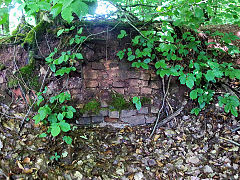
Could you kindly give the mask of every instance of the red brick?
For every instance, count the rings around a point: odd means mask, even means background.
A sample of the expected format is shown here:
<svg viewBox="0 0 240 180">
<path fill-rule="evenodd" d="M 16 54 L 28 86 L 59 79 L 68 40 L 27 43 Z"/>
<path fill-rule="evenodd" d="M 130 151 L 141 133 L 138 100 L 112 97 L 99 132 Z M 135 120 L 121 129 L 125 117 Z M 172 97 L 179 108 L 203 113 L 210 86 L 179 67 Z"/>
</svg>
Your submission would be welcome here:
<svg viewBox="0 0 240 180">
<path fill-rule="evenodd" d="M 139 79 L 140 75 L 140 72 L 134 71 L 128 71 L 127 74 L 128 74 L 128 78 L 135 79 Z"/>
<path fill-rule="evenodd" d="M 125 82 L 113 82 L 113 87 L 119 87 L 117 88 L 125 87 Z"/>
<path fill-rule="evenodd" d="M 148 81 L 140 80 L 139 83 L 140 86 L 144 87 L 148 86 Z"/>
<path fill-rule="evenodd" d="M 98 77 L 98 75 L 99 71 L 93 70 L 86 70 L 88 71 L 84 71 L 84 79 L 97 79 Z"/>
<path fill-rule="evenodd" d="M 119 72 L 118 70 L 109 70 L 108 72 L 109 78 L 113 78 L 120 77 Z"/>
<path fill-rule="evenodd" d="M 159 83 L 155 82 L 151 82 L 150 87 L 153 89 L 160 89 Z"/>
<path fill-rule="evenodd" d="M 148 81 L 150 78 L 150 74 L 145 73 L 141 73 L 141 74 L 139 79 Z"/>
<path fill-rule="evenodd" d="M 140 92 L 140 88 L 138 87 L 130 87 L 129 89 L 128 87 L 127 94 L 138 94 Z"/>
<path fill-rule="evenodd" d="M 86 83 L 85 83 L 87 88 L 93 88 L 98 87 L 98 81 L 86 81 Z"/>
<path fill-rule="evenodd" d="M 97 70 L 104 70 L 105 68 L 104 64 L 99 62 L 92 62 L 92 69 Z"/>
<path fill-rule="evenodd" d="M 142 88 L 141 89 L 141 94 L 151 94 L 152 92 L 152 88 L 144 87 Z"/>
<path fill-rule="evenodd" d="M 120 94 L 124 94 L 124 88 L 113 88 L 113 90 Z"/>
<path fill-rule="evenodd" d="M 132 87 L 138 87 L 140 82 L 140 80 L 136 79 L 129 79 L 128 82 L 129 82 L 129 86 Z"/>
</svg>

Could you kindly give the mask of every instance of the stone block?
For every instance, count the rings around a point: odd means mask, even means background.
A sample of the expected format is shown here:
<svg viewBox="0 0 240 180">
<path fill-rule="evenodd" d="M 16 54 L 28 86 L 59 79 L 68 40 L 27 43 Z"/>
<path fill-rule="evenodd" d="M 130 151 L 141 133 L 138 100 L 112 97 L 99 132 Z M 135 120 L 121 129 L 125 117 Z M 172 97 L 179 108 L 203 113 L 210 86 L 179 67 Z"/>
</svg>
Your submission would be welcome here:
<svg viewBox="0 0 240 180">
<path fill-rule="evenodd" d="M 100 110 L 99 114 L 102 116 L 108 116 L 108 110 Z"/>
<path fill-rule="evenodd" d="M 116 118 L 105 117 L 104 120 L 106 122 L 112 122 L 110 123 L 118 122 L 118 120 L 120 119 Z"/>
<path fill-rule="evenodd" d="M 151 94 L 152 92 L 152 88 L 144 87 L 142 88 L 141 89 L 141 94 Z"/>
<path fill-rule="evenodd" d="M 99 62 L 92 62 L 92 69 L 95 70 L 104 70 L 105 68 L 104 64 Z"/>
<path fill-rule="evenodd" d="M 87 88 L 94 88 L 98 87 L 98 81 L 93 80 L 93 81 L 90 80 L 85 82 Z"/>
<path fill-rule="evenodd" d="M 124 94 L 124 88 L 113 88 L 114 91 L 120 94 Z"/>
<path fill-rule="evenodd" d="M 159 109 L 160 108 L 155 107 L 151 107 L 151 113 L 156 114 L 158 113 Z"/>
<path fill-rule="evenodd" d="M 156 119 L 156 117 L 154 116 L 145 116 L 146 122 L 147 124 L 152 123 L 154 123 Z"/>
<path fill-rule="evenodd" d="M 125 82 L 113 82 L 113 87 L 115 87 L 120 88 L 125 87 Z"/>
<path fill-rule="evenodd" d="M 104 116 L 93 116 L 92 119 L 92 123 L 99 123 L 104 122 Z"/>
<path fill-rule="evenodd" d="M 158 82 L 154 81 L 150 83 L 150 87 L 153 89 L 160 89 L 160 86 Z"/>
<path fill-rule="evenodd" d="M 148 114 L 149 112 L 148 107 L 143 107 L 138 111 L 136 111 L 140 114 Z"/>
<path fill-rule="evenodd" d="M 128 123 L 131 125 L 138 125 L 145 124 L 146 120 L 145 122 L 145 116 L 143 115 L 139 115 L 137 116 L 133 116 L 129 117 L 121 118 L 121 121 Z"/>
<path fill-rule="evenodd" d="M 89 117 L 81 117 L 83 118 L 79 118 L 79 120 L 76 120 L 76 124 L 84 125 L 89 124 L 91 124 L 91 118 Z"/>
<path fill-rule="evenodd" d="M 122 118 L 134 116 L 137 114 L 137 110 L 122 110 L 121 113 L 120 117 Z"/>
<path fill-rule="evenodd" d="M 119 118 L 119 112 L 117 111 L 109 111 L 109 118 Z"/>
</svg>

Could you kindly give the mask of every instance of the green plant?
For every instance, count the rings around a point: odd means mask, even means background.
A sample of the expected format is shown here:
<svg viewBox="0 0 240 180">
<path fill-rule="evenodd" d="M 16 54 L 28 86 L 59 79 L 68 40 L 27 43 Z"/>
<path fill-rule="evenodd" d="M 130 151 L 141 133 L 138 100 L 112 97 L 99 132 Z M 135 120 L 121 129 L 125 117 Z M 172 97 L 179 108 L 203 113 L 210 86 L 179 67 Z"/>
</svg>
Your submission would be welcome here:
<svg viewBox="0 0 240 180">
<path fill-rule="evenodd" d="M 237 107 L 240 106 L 240 104 L 239 100 L 236 96 L 232 96 L 228 94 L 227 93 L 224 97 L 220 96 L 218 97 L 219 101 L 219 105 L 222 107 L 224 106 L 224 111 L 227 113 L 231 112 L 236 118 L 238 116 L 238 112 Z"/>
<path fill-rule="evenodd" d="M 94 114 L 98 114 L 101 109 L 101 105 L 100 102 L 95 99 L 92 99 L 92 100 L 85 104 L 84 106 L 80 111 L 80 113 L 84 114 L 85 113 Z"/>
<path fill-rule="evenodd" d="M 135 97 L 137 96 L 133 97 L 133 102 L 135 105 L 137 110 L 140 110 L 142 106 L 140 99 L 140 97 Z"/>
<path fill-rule="evenodd" d="M 47 103 L 42 106 L 38 109 L 38 114 L 33 117 L 34 121 L 35 119 L 35 124 L 37 124 L 41 122 L 46 125 L 48 126 L 47 134 L 48 133 L 49 133 L 54 137 L 59 135 L 61 131 L 63 132 L 67 132 L 71 130 L 71 125 L 67 122 L 66 122 L 65 118 L 69 119 L 73 118 L 73 114 L 77 111 L 71 106 L 63 105 L 61 107 L 61 111 L 54 111 L 54 108 L 50 108 L 50 105 L 54 105 L 55 107 L 59 104 L 63 104 L 66 101 L 70 100 L 71 98 L 70 94 L 68 92 L 64 92 L 50 98 L 49 101 L 50 104 Z M 45 88 L 45 89 L 42 93 L 38 93 L 38 99 L 37 103 L 38 107 L 44 100 L 43 94 L 45 94 L 47 90 L 47 88 Z M 64 136 L 63 139 L 67 144 L 71 143 L 71 137 L 67 136 Z M 46 133 L 42 133 L 39 137 L 46 137 L 47 135 Z"/>
<path fill-rule="evenodd" d="M 50 160 L 54 160 L 54 158 L 57 162 L 60 157 L 57 153 L 56 151 L 54 155 L 50 157 Z"/>
</svg>

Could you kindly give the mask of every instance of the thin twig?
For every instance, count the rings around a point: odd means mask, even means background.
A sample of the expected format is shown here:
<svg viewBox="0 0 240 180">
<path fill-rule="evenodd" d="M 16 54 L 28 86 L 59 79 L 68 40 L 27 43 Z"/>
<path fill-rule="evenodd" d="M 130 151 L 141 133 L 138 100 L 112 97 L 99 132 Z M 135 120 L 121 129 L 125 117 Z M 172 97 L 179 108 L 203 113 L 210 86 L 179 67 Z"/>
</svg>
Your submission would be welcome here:
<svg viewBox="0 0 240 180">
<path fill-rule="evenodd" d="M 223 137 L 219 137 L 219 138 L 231 143 L 240 147 L 240 144 L 234 141 Z"/>
<path fill-rule="evenodd" d="M 163 88 L 164 90 L 162 91 L 165 92 L 163 99 L 162 101 L 162 105 L 158 112 L 157 119 L 156 119 L 154 127 L 150 135 L 150 139 L 152 137 L 155 132 L 156 129 L 159 121 L 160 115 L 160 114 L 162 111 L 165 105 L 165 101 L 167 96 L 170 84 L 171 79 L 171 75 L 168 80 L 168 85 L 167 86 L 166 93 L 165 90 L 164 83 L 163 84 Z M 164 82 L 164 79 L 163 81 Z"/>
</svg>

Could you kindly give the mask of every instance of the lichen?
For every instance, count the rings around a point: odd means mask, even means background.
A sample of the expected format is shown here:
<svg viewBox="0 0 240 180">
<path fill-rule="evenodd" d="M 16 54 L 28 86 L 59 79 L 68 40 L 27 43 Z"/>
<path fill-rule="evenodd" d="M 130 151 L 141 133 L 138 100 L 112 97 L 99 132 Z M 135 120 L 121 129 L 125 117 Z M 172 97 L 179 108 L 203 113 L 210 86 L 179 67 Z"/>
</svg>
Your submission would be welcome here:
<svg viewBox="0 0 240 180">
<path fill-rule="evenodd" d="M 100 102 L 95 99 L 92 99 L 92 100 L 85 104 L 83 108 L 81 110 L 80 108 L 80 113 L 82 114 L 86 113 L 90 114 L 94 114 L 94 115 L 98 114 L 101 109 L 101 105 Z"/>
</svg>

